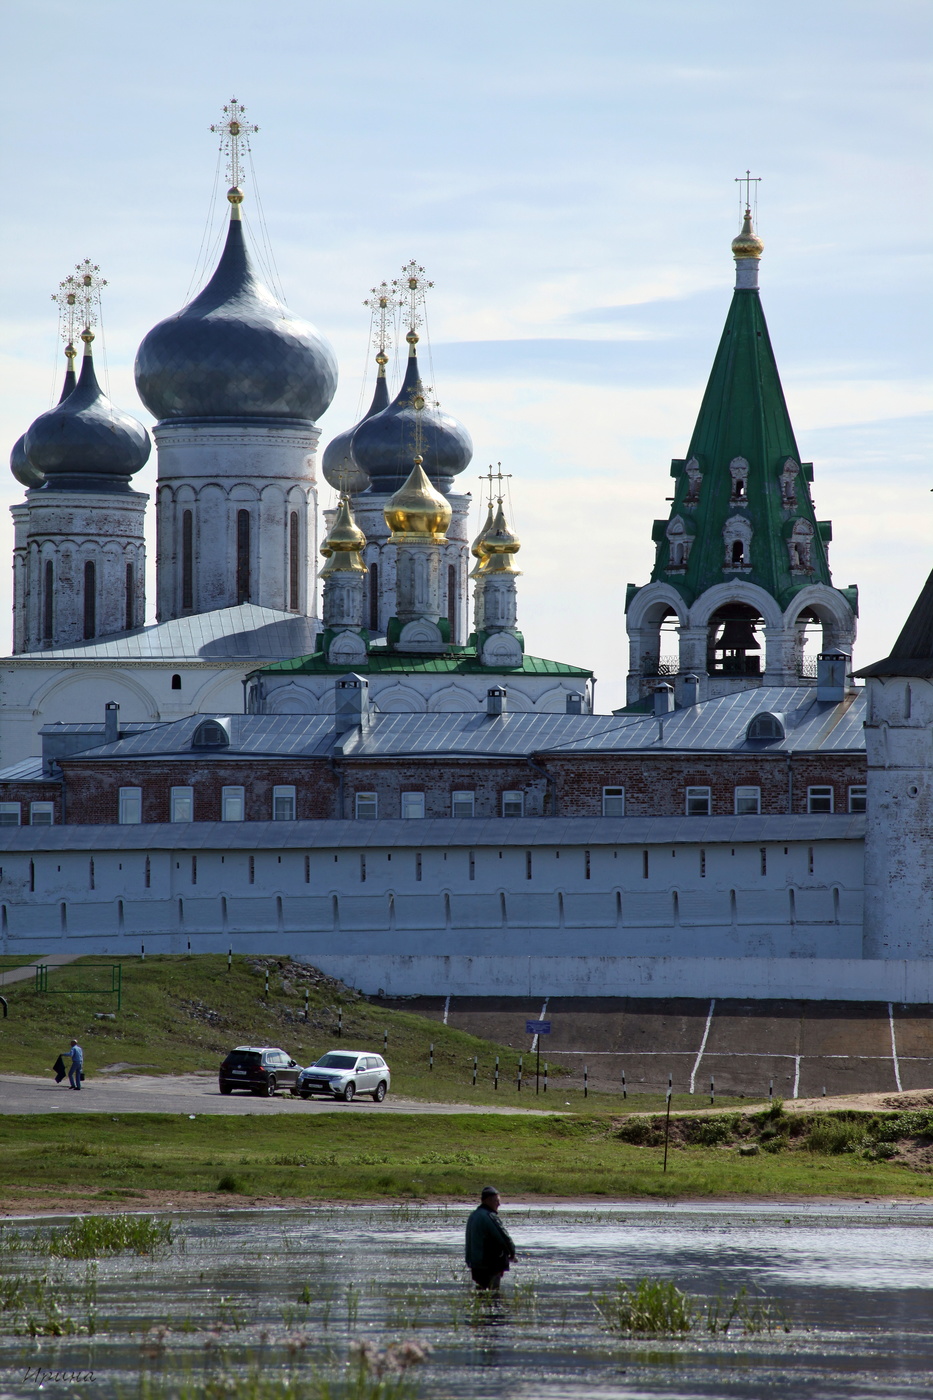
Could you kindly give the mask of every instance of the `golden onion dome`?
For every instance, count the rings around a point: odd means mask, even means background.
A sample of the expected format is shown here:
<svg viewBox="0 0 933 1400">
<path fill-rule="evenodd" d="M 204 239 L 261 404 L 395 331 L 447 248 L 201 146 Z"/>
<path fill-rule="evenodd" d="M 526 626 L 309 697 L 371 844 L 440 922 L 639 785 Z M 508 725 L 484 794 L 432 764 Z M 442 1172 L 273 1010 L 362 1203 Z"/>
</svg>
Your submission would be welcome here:
<svg viewBox="0 0 933 1400">
<path fill-rule="evenodd" d="M 325 542 L 331 551 L 360 551 L 366 544 L 366 537 L 354 520 L 348 496 L 342 495 L 334 521 Z"/>
<path fill-rule="evenodd" d="M 764 246 L 763 241 L 754 231 L 750 207 L 746 207 L 742 230 L 732 242 L 732 252 L 735 260 L 754 258 L 761 258 Z"/>
<path fill-rule="evenodd" d="M 384 508 L 384 517 L 393 534 L 393 542 L 409 539 L 445 541 L 453 510 L 448 501 L 432 484 L 422 468 L 422 457 L 416 455 L 413 469 L 404 483 L 389 499 Z"/>
<path fill-rule="evenodd" d="M 520 538 L 508 527 L 504 514 L 502 503 L 500 500 L 491 528 L 486 531 L 483 538 L 482 546 L 487 557 L 483 572 L 514 572 L 511 557 L 521 549 Z"/>
</svg>

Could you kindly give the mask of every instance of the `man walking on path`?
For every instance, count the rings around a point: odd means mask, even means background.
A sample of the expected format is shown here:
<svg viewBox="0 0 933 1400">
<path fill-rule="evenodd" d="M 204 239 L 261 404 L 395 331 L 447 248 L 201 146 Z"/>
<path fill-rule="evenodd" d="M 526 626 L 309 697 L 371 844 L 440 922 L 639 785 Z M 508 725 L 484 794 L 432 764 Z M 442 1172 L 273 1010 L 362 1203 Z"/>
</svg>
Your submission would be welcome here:
<svg viewBox="0 0 933 1400">
<path fill-rule="evenodd" d="M 80 1090 L 83 1073 L 83 1051 L 77 1041 L 73 1039 L 69 1050 L 62 1053 L 71 1057 L 71 1065 L 68 1072 L 69 1084 L 72 1089 Z"/>
<path fill-rule="evenodd" d="M 514 1243 L 498 1216 L 500 1201 L 499 1193 L 494 1187 L 488 1186 L 482 1189 L 480 1205 L 469 1215 L 466 1227 L 465 1258 L 477 1288 L 498 1290 L 502 1276 L 516 1258 Z"/>
</svg>

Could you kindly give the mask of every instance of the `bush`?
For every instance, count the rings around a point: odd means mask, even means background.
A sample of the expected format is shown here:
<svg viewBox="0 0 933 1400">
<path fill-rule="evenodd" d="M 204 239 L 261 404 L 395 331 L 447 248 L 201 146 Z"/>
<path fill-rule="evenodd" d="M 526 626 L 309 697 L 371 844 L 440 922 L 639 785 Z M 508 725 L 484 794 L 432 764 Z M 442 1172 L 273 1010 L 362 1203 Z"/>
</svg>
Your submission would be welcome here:
<svg viewBox="0 0 933 1400">
<path fill-rule="evenodd" d="M 660 1119 L 636 1118 L 630 1118 L 623 1123 L 616 1134 L 619 1139 L 632 1145 L 645 1146 L 656 1146 L 662 1144 L 664 1140 L 664 1134 Z"/>
<path fill-rule="evenodd" d="M 736 1113 L 710 1117 L 700 1122 L 697 1127 L 695 1141 L 699 1145 L 708 1147 L 721 1145 L 731 1142 L 736 1135 L 741 1121 L 741 1115 Z"/>
<path fill-rule="evenodd" d="M 225 1173 L 219 1178 L 216 1189 L 220 1192 L 225 1192 L 239 1194 L 243 1193 L 245 1188 L 241 1180 L 232 1173 Z"/>
<path fill-rule="evenodd" d="M 826 1115 L 817 1117 L 809 1123 L 805 1146 L 809 1151 L 836 1155 L 857 1150 L 865 1135 L 865 1125 L 855 1120 L 850 1120 L 835 1116 Z"/>
</svg>

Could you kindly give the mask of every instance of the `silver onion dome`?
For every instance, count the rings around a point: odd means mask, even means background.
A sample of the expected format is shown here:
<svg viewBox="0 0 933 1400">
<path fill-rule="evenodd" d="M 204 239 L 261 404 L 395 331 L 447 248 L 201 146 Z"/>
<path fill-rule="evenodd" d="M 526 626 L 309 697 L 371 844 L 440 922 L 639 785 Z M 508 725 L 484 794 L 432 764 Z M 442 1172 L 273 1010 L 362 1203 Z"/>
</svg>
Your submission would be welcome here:
<svg viewBox="0 0 933 1400">
<path fill-rule="evenodd" d="M 157 324 L 143 339 L 135 360 L 136 387 L 144 404 L 158 420 L 256 418 L 316 420 L 327 410 L 337 387 L 337 366 L 332 348 L 314 326 L 294 315 L 272 295 L 255 274 L 246 246 L 238 205 L 234 203 L 226 244 L 216 270 L 207 285 L 183 310 Z"/>
<path fill-rule="evenodd" d="M 369 489 L 371 482 L 370 477 L 353 459 L 351 447 L 354 434 L 361 423 L 383 411 L 389 405 L 387 382 L 385 375 L 384 355 L 380 365 L 372 402 L 367 412 L 359 422 L 333 438 L 324 451 L 322 458 L 322 473 L 326 481 L 334 488 L 352 495 L 360 494 Z"/>
<path fill-rule="evenodd" d="M 130 489 L 129 478 L 145 464 L 151 452 L 151 440 L 147 431 L 136 419 L 116 408 L 101 390 L 96 377 L 90 346 L 93 336 L 85 331 L 85 352 L 81 373 L 74 390 L 55 407 L 37 418 L 25 435 L 24 450 L 29 467 L 44 476 L 46 489 L 63 489 L 121 491 Z"/>
<path fill-rule="evenodd" d="M 31 465 L 26 454 L 25 445 L 26 434 L 24 433 L 15 443 L 10 455 L 10 470 L 15 479 L 26 488 L 34 489 L 42 486 L 45 480 L 44 473 Z M 73 366 L 74 350 L 70 342 L 66 352 L 69 358 L 59 403 L 63 403 L 75 389 L 77 381 Z"/>
<path fill-rule="evenodd" d="M 424 397 L 415 347 L 417 337 L 409 336 L 410 353 L 403 383 L 395 399 L 382 412 L 363 420 L 353 433 L 351 444 L 352 458 L 358 469 L 370 476 L 374 492 L 394 492 L 400 488 L 410 474 L 414 454 L 420 448 L 424 471 L 435 486 L 444 493 L 452 489 L 454 476 L 463 471 L 472 459 L 473 445 L 469 432 L 457 419 L 433 406 L 415 407 L 416 399 Z M 416 435 L 420 431 L 420 445 L 416 448 Z"/>
</svg>

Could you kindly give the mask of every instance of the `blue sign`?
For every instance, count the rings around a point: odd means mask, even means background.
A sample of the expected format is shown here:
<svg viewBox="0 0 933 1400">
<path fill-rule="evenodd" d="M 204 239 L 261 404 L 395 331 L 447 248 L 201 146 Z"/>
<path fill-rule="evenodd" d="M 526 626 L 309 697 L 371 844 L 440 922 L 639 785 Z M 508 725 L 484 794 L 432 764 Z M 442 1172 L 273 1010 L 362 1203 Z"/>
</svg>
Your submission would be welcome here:
<svg viewBox="0 0 933 1400">
<path fill-rule="evenodd" d="M 526 1020 L 526 1033 L 530 1035 L 543 1035 L 550 1034 L 551 1030 L 551 1025 L 550 1021 L 536 1020 Z"/>
</svg>

